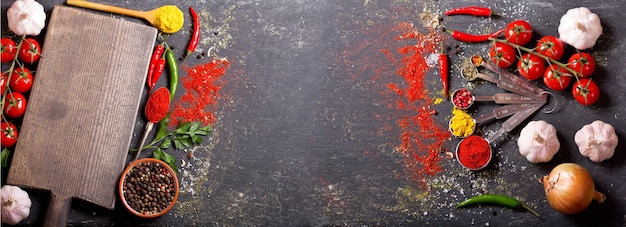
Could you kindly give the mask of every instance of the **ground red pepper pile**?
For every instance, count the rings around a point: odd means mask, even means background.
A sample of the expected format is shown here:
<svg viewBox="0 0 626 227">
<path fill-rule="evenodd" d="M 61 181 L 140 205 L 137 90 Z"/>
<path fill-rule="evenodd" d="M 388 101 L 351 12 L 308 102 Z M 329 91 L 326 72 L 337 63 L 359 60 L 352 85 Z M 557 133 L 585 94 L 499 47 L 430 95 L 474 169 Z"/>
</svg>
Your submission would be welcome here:
<svg viewBox="0 0 626 227">
<path fill-rule="evenodd" d="M 404 160 L 408 173 L 412 179 L 418 182 L 422 186 L 426 186 L 425 178 L 439 173 L 443 170 L 439 163 L 441 151 L 446 140 L 450 137 L 450 133 L 434 121 L 430 106 L 435 104 L 433 98 L 429 97 L 426 85 L 427 81 L 426 76 L 432 67 L 428 64 L 427 59 L 430 54 L 438 52 L 440 47 L 438 43 L 440 36 L 435 30 L 423 35 L 411 24 L 402 23 L 397 26 L 401 34 L 396 40 L 411 43 L 396 50 L 401 56 L 399 69 L 395 73 L 403 79 L 401 82 L 390 82 L 387 87 L 398 96 L 398 100 L 393 108 L 405 111 L 407 115 L 399 116 L 396 124 L 401 129 L 400 144 L 397 149 L 405 158 Z M 397 61 L 391 52 L 387 50 L 382 51 L 393 61 Z"/>
<path fill-rule="evenodd" d="M 470 169 L 478 169 L 484 167 L 489 161 L 491 157 L 491 152 L 489 143 L 486 140 L 479 136 L 473 135 L 461 141 L 458 148 L 458 158 L 461 163 L 466 167 Z"/>
<path fill-rule="evenodd" d="M 217 102 L 220 96 L 220 91 L 225 82 L 224 80 L 220 80 L 229 66 L 229 62 L 224 59 L 214 59 L 207 63 L 198 65 L 191 68 L 183 65 L 183 69 L 187 72 L 187 76 L 181 79 L 183 85 L 185 89 L 185 93 L 175 105 L 173 110 L 170 116 L 171 120 L 170 125 L 174 126 L 182 122 L 201 122 L 205 125 L 213 124 L 216 121 L 215 112 L 217 108 Z"/>
</svg>

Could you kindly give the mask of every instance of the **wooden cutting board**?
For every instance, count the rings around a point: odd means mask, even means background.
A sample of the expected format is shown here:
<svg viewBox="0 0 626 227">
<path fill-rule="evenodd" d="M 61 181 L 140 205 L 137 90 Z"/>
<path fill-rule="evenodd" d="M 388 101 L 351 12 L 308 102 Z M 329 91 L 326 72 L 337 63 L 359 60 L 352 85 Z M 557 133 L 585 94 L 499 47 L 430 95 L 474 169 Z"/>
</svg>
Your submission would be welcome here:
<svg viewBox="0 0 626 227">
<path fill-rule="evenodd" d="M 44 223 L 50 226 L 66 226 L 72 198 L 78 198 L 113 210 L 116 199 L 116 184 L 124 168 L 132 135 L 140 104 L 151 53 L 156 40 L 157 29 L 145 25 L 114 18 L 86 10 L 56 5 L 51 13 L 42 51 L 42 56 L 35 74 L 35 83 L 32 89 L 7 179 L 8 184 L 50 191 L 51 196 Z"/>
</svg>

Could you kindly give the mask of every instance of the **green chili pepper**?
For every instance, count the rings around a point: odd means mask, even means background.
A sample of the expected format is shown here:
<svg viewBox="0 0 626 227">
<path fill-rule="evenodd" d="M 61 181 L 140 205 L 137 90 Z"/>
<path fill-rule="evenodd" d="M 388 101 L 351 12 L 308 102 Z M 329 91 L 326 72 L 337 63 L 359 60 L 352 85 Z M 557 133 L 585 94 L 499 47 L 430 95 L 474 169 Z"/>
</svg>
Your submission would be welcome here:
<svg viewBox="0 0 626 227">
<path fill-rule="evenodd" d="M 170 81 L 170 85 L 169 87 L 171 99 L 173 99 L 178 85 L 178 65 L 175 57 L 172 50 L 168 48 L 167 49 L 165 55 L 166 61 L 169 69 Z"/>
<path fill-rule="evenodd" d="M 498 205 L 514 209 L 525 209 L 529 211 L 533 214 L 539 217 L 540 215 L 530 208 L 521 202 L 516 199 L 506 196 L 502 195 L 488 194 L 484 194 L 482 195 L 474 196 L 458 204 L 455 208 L 461 208 L 473 205 L 480 204 L 491 204 Z"/>
</svg>

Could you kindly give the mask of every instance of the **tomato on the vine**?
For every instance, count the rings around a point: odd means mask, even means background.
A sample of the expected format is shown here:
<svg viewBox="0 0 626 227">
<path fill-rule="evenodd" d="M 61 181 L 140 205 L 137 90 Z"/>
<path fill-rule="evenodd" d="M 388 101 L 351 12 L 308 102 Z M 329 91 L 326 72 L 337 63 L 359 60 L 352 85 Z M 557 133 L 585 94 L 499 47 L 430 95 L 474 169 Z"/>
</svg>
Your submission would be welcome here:
<svg viewBox="0 0 626 227">
<path fill-rule="evenodd" d="M 505 28 L 505 33 L 504 31 L 505 39 L 509 42 L 523 46 L 531 41 L 533 35 L 533 31 L 531 25 L 527 21 L 523 20 L 516 20 L 509 23 Z"/>
<path fill-rule="evenodd" d="M 28 91 L 32 88 L 33 82 L 33 75 L 31 71 L 27 68 L 21 67 L 17 67 L 19 68 L 14 69 L 10 79 L 9 84 L 12 90 L 12 91 L 17 92 L 24 93 Z"/>
<path fill-rule="evenodd" d="M 15 57 L 17 53 L 17 44 L 12 39 L 7 37 L 3 37 L 1 40 L 1 52 L 0 61 L 3 63 L 12 62 Z"/>
<path fill-rule="evenodd" d="M 570 84 L 572 79 L 572 75 L 564 68 L 557 65 L 553 64 L 548 67 L 545 70 L 543 77 L 544 84 L 549 88 L 556 91 L 562 91 L 566 89 Z"/>
<path fill-rule="evenodd" d="M 588 78 L 582 78 L 575 83 L 574 84 L 572 90 L 572 94 L 576 101 L 585 106 L 589 106 L 595 103 L 599 98 L 600 94 L 600 90 L 595 82 Z"/>
<path fill-rule="evenodd" d="M 588 53 L 584 52 L 579 52 L 574 54 L 569 58 L 568 63 L 568 67 L 581 74 L 582 77 L 590 77 L 593 73 L 595 69 L 596 65 L 594 58 Z"/>
<path fill-rule="evenodd" d="M 561 40 L 554 36 L 548 36 L 550 35 L 542 37 L 538 40 L 536 48 L 536 51 L 541 54 L 554 60 L 559 60 L 563 55 L 565 50 L 565 46 Z"/>
<path fill-rule="evenodd" d="M 507 68 L 514 64 L 516 60 L 516 52 L 515 48 L 507 44 L 499 42 L 494 42 L 489 51 L 489 54 L 493 63 L 499 67 L 502 68 Z"/>
<path fill-rule="evenodd" d="M 31 38 L 25 38 L 23 42 L 18 54 L 20 59 L 24 62 L 31 64 L 39 60 L 41 53 L 41 48 L 39 44 L 35 39 Z"/>
<path fill-rule="evenodd" d="M 545 61 L 541 58 L 533 54 L 529 53 L 522 55 L 517 64 L 517 68 L 520 75 L 525 78 L 529 80 L 535 80 L 541 78 L 544 73 L 545 69 Z"/>
<path fill-rule="evenodd" d="M 25 112 L 27 106 L 26 99 L 24 95 L 18 92 L 9 92 L 6 97 L 3 109 L 5 115 L 12 118 L 17 118 L 23 116 Z"/>
<path fill-rule="evenodd" d="M 5 90 L 6 91 L 8 84 L 8 76 L 7 74 L 3 72 L 0 77 L 0 94 L 4 94 Z"/>
<path fill-rule="evenodd" d="M 10 122 L 3 121 L 0 125 L 1 135 L 1 140 L 0 140 L 2 147 L 10 147 L 14 146 L 17 142 L 18 136 L 18 132 L 17 128 L 14 124 Z"/>
</svg>

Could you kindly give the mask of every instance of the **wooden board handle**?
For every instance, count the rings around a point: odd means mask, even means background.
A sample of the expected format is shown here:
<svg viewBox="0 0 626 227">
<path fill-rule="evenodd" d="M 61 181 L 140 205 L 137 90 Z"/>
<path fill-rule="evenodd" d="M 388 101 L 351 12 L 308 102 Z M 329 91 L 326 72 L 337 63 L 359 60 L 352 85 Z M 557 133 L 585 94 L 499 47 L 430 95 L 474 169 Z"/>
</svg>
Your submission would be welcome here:
<svg viewBox="0 0 626 227">
<path fill-rule="evenodd" d="M 60 196 L 52 192 L 51 195 L 43 226 L 48 227 L 63 226 L 67 226 L 67 220 L 71 206 L 71 198 L 66 196 Z"/>
<path fill-rule="evenodd" d="M 115 6 L 91 2 L 83 0 L 66 0 L 66 4 L 79 7 L 95 10 L 123 15 L 144 19 L 148 20 L 146 16 L 149 13 Z"/>
</svg>

